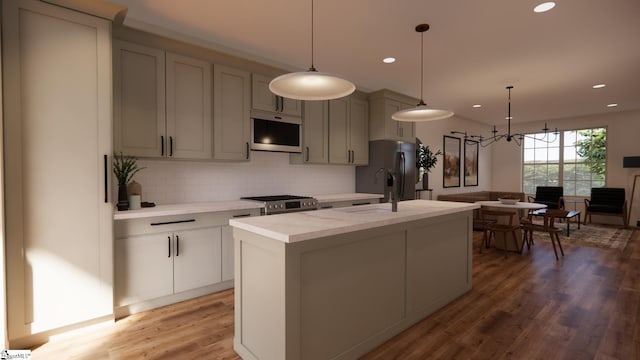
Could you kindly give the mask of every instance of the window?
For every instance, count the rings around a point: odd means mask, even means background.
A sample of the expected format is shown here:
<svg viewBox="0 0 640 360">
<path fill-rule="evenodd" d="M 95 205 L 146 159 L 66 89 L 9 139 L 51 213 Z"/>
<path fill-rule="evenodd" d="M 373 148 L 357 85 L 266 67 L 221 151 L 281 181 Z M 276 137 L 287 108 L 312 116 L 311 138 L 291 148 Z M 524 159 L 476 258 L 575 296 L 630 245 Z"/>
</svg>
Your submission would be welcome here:
<svg viewBox="0 0 640 360">
<path fill-rule="evenodd" d="M 570 130 L 561 132 L 554 140 L 553 135 L 547 135 L 552 141 L 537 141 L 533 138 L 543 139 L 544 133 L 528 134 L 524 141 L 523 150 L 523 192 L 533 195 L 537 186 L 564 186 L 564 196 L 589 196 L 592 187 L 601 187 L 605 185 L 606 156 L 606 128 L 594 128 L 592 129 Z"/>
</svg>

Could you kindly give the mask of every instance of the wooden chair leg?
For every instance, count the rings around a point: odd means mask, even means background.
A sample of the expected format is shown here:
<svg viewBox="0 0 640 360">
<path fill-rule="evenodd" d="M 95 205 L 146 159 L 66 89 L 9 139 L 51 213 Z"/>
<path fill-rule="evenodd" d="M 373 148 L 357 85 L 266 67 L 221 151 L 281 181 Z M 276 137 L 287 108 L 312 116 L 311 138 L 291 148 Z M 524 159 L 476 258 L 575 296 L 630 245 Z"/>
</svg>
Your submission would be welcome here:
<svg viewBox="0 0 640 360">
<path fill-rule="evenodd" d="M 552 244 L 554 251 L 556 259 L 557 260 L 559 260 L 557 253 L 555 242 L 555 239 L 554 234 L 555 233 L 551 232 L 549 233 Z"/>
<path fill-rule="evenodd" d="M 560 247 L 560 251 L 561 253 L 563 257 L 564 255 L 563 248 L 562 248 L 559 236 L 557 232 L 556 231 L 555 235 L 558 245 L 559 249 Z"/>
</svg>

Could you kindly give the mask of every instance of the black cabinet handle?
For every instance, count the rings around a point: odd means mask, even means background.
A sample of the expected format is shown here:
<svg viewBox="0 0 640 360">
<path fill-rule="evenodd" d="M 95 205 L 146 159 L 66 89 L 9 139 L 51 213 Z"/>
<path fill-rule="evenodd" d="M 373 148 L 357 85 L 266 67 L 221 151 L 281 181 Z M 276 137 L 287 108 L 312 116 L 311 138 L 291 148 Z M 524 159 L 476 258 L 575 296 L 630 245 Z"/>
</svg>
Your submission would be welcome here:
<svg viewBox="0 0 640 360">
<path fill-rule="evenodd" d="M 249 142 L 246 142 L 246 158 L 248 161 L 250 153 Z"/>
<path fill-rule="evenodd" d="M 352 206 L 357 206 L 368 205 L 371 203 L 369 202 L 360 202 L 358 203 L 352 203 Z"/>
<path fill-rule="evenodd" d="M 249 217 L 252 215 L 250 214 L 240 214 L 238 215 L 233 215 L 233 218 L 236 218 Z"/>
<path fill-rule="evenodd" d="M 190 222 L 194 222 L 197 220 L 193 219 L 187 219 L 185 220 L 181 220 L 171 221 L 152 223 L 149 225 L 153 226 L 166 225 L 173 224 L 186 223 Z"/>
<path fill-rule="evenodd" d="M 176 256 L 179 256 L 180 251 L 179 246 L 179 235 L 176 235 Z"/>
<path fill-rule="evenodd" d="M 308 146 L 306 148 L 306 160 L 304 161 L 308 162 L 309 160 L 310 153 L 309 155 L 310 150 Z"/>
<path fill-rule="evenodd" d="M 165 154 L 165 147 L 164 136 L 161 136 L 161 156 L 164 156 Z"/>
<path fill-rule="evenodd" d="M 170 142 L 169 151 L 169 156 L 172 157 L 173 155 L 173 138 L 171 135 L 169 138 Z"/>
<path fill-rule="evenodd" d="M 104 202 L 107 203 L 108 203 L 108 155 L 105 154 L 104 157 Z"/>
<path fill-rule="evenodd" d="M 168 236 L 168 258 L 172 257 L 171 256 L 171 238 L 172 237 Z"/>
</svg>

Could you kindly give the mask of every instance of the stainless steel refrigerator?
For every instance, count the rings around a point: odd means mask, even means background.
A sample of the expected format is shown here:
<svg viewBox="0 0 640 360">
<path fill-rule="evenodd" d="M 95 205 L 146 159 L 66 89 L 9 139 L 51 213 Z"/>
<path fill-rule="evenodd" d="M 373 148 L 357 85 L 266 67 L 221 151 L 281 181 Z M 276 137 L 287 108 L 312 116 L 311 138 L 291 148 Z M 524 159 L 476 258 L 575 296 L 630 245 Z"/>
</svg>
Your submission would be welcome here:
<svg viewBox="0 0 640 360">
<path fill-rule="evenodd" d="M 387 202 L 392 189 L 387 180 L 390 171 L 394 173 L 398 182 L 400 195 L 399 200 L 409 200 L 415 198 L 416 168 L 416 152 L 415 143 L 405 142 L 390 140 L 375 140 L 369 142 L 369 162 L 368 166 L 358 166 L 356 169 L 356 191 L 363 193 L 372 193 L 384 195 L 383 202 Z"/>
</svg>

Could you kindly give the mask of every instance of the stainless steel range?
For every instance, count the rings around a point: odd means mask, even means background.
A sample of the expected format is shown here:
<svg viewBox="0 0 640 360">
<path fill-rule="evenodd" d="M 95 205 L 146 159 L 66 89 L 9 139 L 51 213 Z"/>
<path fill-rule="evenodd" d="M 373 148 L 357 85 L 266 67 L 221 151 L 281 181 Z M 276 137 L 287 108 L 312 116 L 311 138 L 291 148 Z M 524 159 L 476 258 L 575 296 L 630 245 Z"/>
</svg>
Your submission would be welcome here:
<svg viewBox="0 0 640 360">
<path fill-rule="evenodd" d="M 263 202 L 264 206 L 261 210 L 261 215 L 268 215 L 292 212 L 312 210 L 316 210 L 318 205 L 318 201 L 312 197 L 287 195 L 278 195 L 274 196 L 267 196 L 245 197 L 241 199 Z"/>
</svg>

